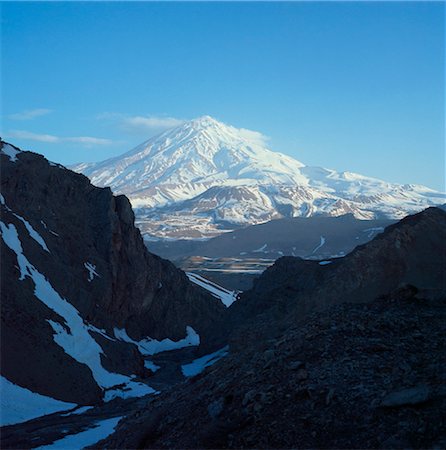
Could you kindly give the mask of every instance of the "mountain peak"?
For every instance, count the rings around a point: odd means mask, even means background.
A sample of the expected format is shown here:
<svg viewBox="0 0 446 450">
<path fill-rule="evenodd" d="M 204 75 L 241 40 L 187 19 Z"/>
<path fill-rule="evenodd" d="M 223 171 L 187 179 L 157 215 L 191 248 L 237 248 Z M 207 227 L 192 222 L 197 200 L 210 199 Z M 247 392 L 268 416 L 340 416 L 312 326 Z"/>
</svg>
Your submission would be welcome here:
<svg viewBox="0 0 446 450">
<path fill-rule="evenodd" d="M 228 126 L 208 115 L 204 115 L 186 122 L 182 125 L 187 129 L 192 129 L 196 131 L 200 131 L 213 129 L 216 130 L 220 130 Z"/>
<path fill-rule="evenodd" d="M 335 216 L 350 213 L 362 219 L 384 216 L 397 218 L 444 201 L 442 193 L 431 193 L 426 187 L 409 189 L 356 174 L 306 166 L 296 159 L 269 149 L 260 133 L 223 123 L 208 115 L 203 115 L 153 137 L 122 156 L 87 166 L 81 165 L 72 168 L 89 176 L 93 183 L 100 186 L 111 186 L 114 191 L 128 195 L 134 207 L 148 214 L 150 208 L 155 216 L 154 208 L 163 208 L 171 216 L 160 219 L 160 237 L 169 226 L 174 236 L 192 227 L 198 227 L 201 235 L 223 224 L 252 224 L 280 217 L 308 216 L 323 214 Z M 184 219 L 178 219 L 180 209 L 190 204 L 190 210 L 181 210 Z"/>
<path fill-rule="evenodd" d="M 219 122 L 214 118 L 208 115 L 205 115 L 201 116 L 191 120 L 192 123 L 195 123 L 205 125 L 219 124 Z"/>
</svg>

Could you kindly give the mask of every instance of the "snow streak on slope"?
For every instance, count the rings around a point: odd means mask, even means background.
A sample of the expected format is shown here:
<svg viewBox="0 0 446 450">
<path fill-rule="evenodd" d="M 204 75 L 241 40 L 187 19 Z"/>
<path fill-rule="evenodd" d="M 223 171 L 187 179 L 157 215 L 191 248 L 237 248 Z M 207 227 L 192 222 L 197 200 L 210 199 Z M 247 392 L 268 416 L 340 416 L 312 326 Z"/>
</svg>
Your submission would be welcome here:
<svg viewBox="0 0 446 450">
<path fill-rule="evenodd" d="M 95 277 L 100 277 L 100 276 L 96 271 L 96 265 L 93 264 L 89 262 L 85 262 L 84 265 L 88 272 L 88 281 L 91 282 L 94 278 Z"/>
<path fill-rule="evenodd" d="M 24 254 L 19 236 L 16 227 L 12 223 L 7 225 L 0 221 L 0 230 L 4 243 L 16 254 L 21 281 L 27 277 L 31 279 L 34 284 L 34 296 L 60 316 L 64 324 L 50 320 L 48 321 L 55 333 L 52 338 L 69 355 L 79 362 L 86 365 L 91 369 L 94 379 L 100 387 L 107 389 L 106 400 L 119 396 L 126 397 L 133 393 L 135 397 L 155 392 L 152 388 L 142 383 L 137 383 L 127 376 L 110 372 L 103 368 L 101 360 L 102 349 L 89 332 L 90 326 L 85 324 L 77 309 L 70 303 L 61 297 L 46 278 L 28 260 Z M 109 389 L 122 384 L 123 389 Z"/>
<path fill-rule="evenodd" d="M 200 337 L 191 326 L 186 326 L 186 337 L 178 341 L 174 341 L 168 338 L 159 341 L 151 338 L 146 338 L 140 341 L 136 341 L 129 337 L 125 329 L 114 328 L 114 333 L 116 338 L 122 341 L 135 344 L 142 355 L 146 356 L 150 356 L 161 352 L 179 349 L 190 346 L 198 346 L 200 343 Z"/>
<path fill-rule="evenodd" d="M 226 356 L 229 352 L 229 346 L 225 346 L 225 347 L 211 354 L 206 355 L 195 360 L 190 363 L 181 366 L 182 374 L 187 377 L 191 377 L 196 375 L 200 373 L 206 368 L 212 365 L 222 358 Z"/>
<path fill-rule="evenodd" d="M 11 210 L 6 203 L 5 199 L 1 193 L 0 196 L 0 204 L 4 206 L 5 207 L 7 211 L 12 212 L 14 216 L 20 220 L 25 226 L 31 238 L 37 242 L 43 249 L 49 253 L 51 253 L 50 252 L 44 240 L 40 234 L 33 228 L 29 222 L 19 215 L 15 213 Z"/>
<path fill-rule="evenodd" d="M 136 212 L 139 226 L 143 232 L 154 237 L 187 238 L 208 237 L 238 226 L 259 223 L 282 217 L 305 217 L 320 214 L 335 216 L 352 213 L 359 219 L 370 219 L 382 216 L 397 218 L 446 201 L 446 195 L 418 185 L 399 185 L 349 172 L 337 172 L 326 168 L 306 166 L 293 158 L 269 150 L 256 133 L 223 124 L 208 116 L 204 116 L 167 131 L 150 139 L 124 155 L 98 163 L 78 165 L 72 168 L 89 176 L 93 183 L 102 186 L 110 185 L 115 192 L 128 195 Z"/>
<path fill-rule="evenodd" d="M 228 307 L 235 301 L 236 301 L 238 292 L 236 291 L 232 291 L 222 287 L 215 283 L 199 275 L 189 272 L 185 272 L 191 282 L 203 288 L 209 292 L 215 297 L 219 299 L 224 305 Z"/>
<path fill-rule="evenodd" d="M 72 409 L 78 405 L 69 403 L 38 394 L 15 384 L 6 379 L 5 377 L 0 376 L 0 426 L 4 426 L 27 421 L 39 417 L 57 412 Z"/>
<path fill-rule="evenodd" d="M 32 227 L 28 221 L 27 221 L 22 217 L 14 213 L 14 216 L 21 220 L 22 222 L 25 226 L 31 238 L 35 240 L 43 249 L 49 253 L 50 252 L 44 240 L 38 232 Z"/>
<path fill-rule="evenodd" d="M 76 434 L 70 434 L 61 439 L 56 441 L 51 444 L 39 447 L 35 450 L 79 450 L 91 446 L 104 439 L 114 432 L 115 428 L 123 416 L 97 421 L 93 427 Z"/>
<path fill-rule="evenodd" d="M 84 407 L 79 407 L 72 411 L 62 414 L 59 416 L 66 417 L 73 415 L 81 415 L 88 411 L 95 408 L 93 407 L 95 406 L 82 406 Z"/>
<path fill-rule="evenodd" d="M 313 255 L 317 250 L 318 250 L 325 244 L 326 240 L 324 236 L 320 236 L 320 242 L 314 249 L 312 252 Z"/>
</svg>

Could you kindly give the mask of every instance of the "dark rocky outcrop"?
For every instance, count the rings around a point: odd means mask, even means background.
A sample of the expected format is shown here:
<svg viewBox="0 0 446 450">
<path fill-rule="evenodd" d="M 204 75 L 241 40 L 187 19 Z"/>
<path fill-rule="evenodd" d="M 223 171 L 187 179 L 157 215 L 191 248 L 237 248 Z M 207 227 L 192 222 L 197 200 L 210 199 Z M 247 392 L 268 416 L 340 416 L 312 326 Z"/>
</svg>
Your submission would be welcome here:
<svg viewBox="0 0 446 450">
<path fill-rule="evenodd" d="M 242 294 L 241 299 L 230 307 L 221 329 L 222 335 L 226 336 L 239 326 L 245 326 L 247 322 L 260 315 L 267 315 L 269 320 L 287 317 L 291 320 L 296 320 L 307 313 L 316 310 L 321 310 L 334 304 L 348 302 L 368 302 L 382 295 L 386 295 L 403 285 L 412 285 L 418 288 L 431 290 L 429 295 L 440 296 L 446 292 L 445 272 L 446 268 L 446 213 L 438 208 L 429 208 L 423 212 L 407 217 L 399 222 L 386 228 L 384 232 L 368 243 L 358 247 L 345 257 L 333 259 L 321 262 L 292 257 L 281 257 L 255 281 L 253 289 Z"/>
<path fill-rule="evenodd" d="M 76 308 L 85 322 L 105 331 L 108 336 L 113 336 L 113 328 L 126 329 L 131 338 L 138 340 L 147 336 L 160 340 L 167 337 L 176 340 L 184 338 L 187 326 L 191 326 L 205 342 L 214 321 L 224 312 L 224 307 L 215 299 L 193 286 L 182 271 L 169 262 L 149 253 L 145 247 L 139 231 L 134 225 L 134 214 L 126 196 L 113 196 L 111 189 L 94 187 L 85 176 L 77 174 L 34 153 L 19 151 L 13 159 L 0 151 L 1 168 L 2 220 L 5 224 L 13 224 L 19 235 L 24 254 L 33 266 L 47 278 L 57 293 Z M 34 285 L 27 276 L 21 281 L 16 254 L 2 241 L 1 247 L 2 353 L 2 374 L 14 383 L 45 395 L 70 402 L 89 403 L 100 398 L 101 392 L 96 384 L 88 367 L 78 363 L 53 342 L 53 330 L 46 319 L 62 323 L 58 315 L 34 296 Z M 134 346 L 120 342 L 115 345 L 99 334 L 91 333 L 104 350 L 103 365 L 110 370 L 126 374 L 145 375 L 143 363 Z M 49 253 L 31 237 L 22 218 L 45 240 Z M 84 265 L 89 263 L 94 265 L 97 275 L 90 280 L 89 270 Z M 28 365 L 23 371 L 23 361 Z"/>
<path fill-rule="evenodd" d="M 271 336 L 271 329 L 275 324 L 260 321 L 235 343 L 231 354 L 188 382 L 170 391 L 146 400 L 146 405 L 120 422 L 115 433 L 94 447 L 112 449 L 133 448 L 137 449 L 178 448 L 353 448 L 443 448 L 446 442 L 446 421 L 441 417 L 446 404 L 444 345 L 446 298 L 431 301 L 399 291 L 388 297 L 368 303 L 334 305 L 322 312 L 317 312 Z"/>
</svg>

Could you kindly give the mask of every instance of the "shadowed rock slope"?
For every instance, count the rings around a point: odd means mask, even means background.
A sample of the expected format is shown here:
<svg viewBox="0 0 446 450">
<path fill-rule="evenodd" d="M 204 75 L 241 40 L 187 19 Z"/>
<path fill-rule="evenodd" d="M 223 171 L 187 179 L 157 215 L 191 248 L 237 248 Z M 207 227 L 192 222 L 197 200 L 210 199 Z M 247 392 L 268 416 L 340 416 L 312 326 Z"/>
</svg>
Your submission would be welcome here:
<svg viewBox="0 0 446 450">
<path fill-rule="evenodd" d="M 446 405 L 445 369 L 446 257 L 446 213 L 437 209 L 429 209 L 391 226 L 381 235 L 343 259 L 321 266 L 316 262 L 290 258 L 281 259 L 259 279 L 253 291 L 247 293 L 229 309 L 233 315 L 229 335 L 230 355 L 187 382 L 159 396 L 147 400 L 145 407 L 120 422 L 115 433 L 95 448 L 443 448 L 446 443 L 446 423 L 441 415 Z M 235 320 L 236 312 L 243 319 Z"/>
<path fill-rule="evenodd" d="M 77 174 L 34 153 L 21 151 L 2 141 L 0 154 L 1 166 L 1 210 L 2 230 L 1 251 L 1 333 L 2 375 L 15 384 L 41 394 L 69 402 L 88 403 L 99 400 L 102 394 L 88 366 L 80 363 L 55 342 L 57 330 L 69 336 L 71 330 L 65 318 L 46 303 L 52 299 L 73 313 L 72 305 L 81 317 L 81 327 L 89 326 L 89 334 L 102 347 L 101 363 L 108 371 L 143 377 L 147 372 L 136 346 L 117 340 L 113 329 L 124 329 L 135 341 L 144 338 L 180 340 L 186 336 L 186 326 L 192 327 L 204 342 L 212 323 L 225 311 L 222 304 L 193 286 L 182 271 L 169 262 L 149 253 L 144 245 L 138 229 L 134 225 L 134 216 L 129 202 L 125 196 L 113 196 L 110 189 L 94 187 L 85 176 Z"/>
<path fill-rule="evenodd" d="M 333 306 L 321 313 L 310 314 L 306 319 L 278 332 L 271 333 L 272 324 L 263 323 L 232 342 L 231 355 L 178 388 L 147 400 L 146 406 L 120 422 L 116 432 L 95 448 L 119 449 L 126 448 L 434 448 L 443 448 L 446 443 L 446 424 L 442 416 L 446 404 L 444 342 L 445 303 L 438 300 L 430 301 L 406 292 L 396 292 L 390 297 L 365 304 L 346 304 Z"/>
</svg>

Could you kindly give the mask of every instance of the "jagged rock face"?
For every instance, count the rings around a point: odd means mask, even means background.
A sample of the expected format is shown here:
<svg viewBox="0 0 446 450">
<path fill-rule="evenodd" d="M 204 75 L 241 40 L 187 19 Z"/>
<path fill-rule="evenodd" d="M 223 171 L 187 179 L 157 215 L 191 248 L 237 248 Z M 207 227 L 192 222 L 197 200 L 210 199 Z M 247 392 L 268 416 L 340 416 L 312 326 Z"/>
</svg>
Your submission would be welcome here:
<svg viewBox="0 0 446 450">
<path fill-rule="evenodd" d="M 2 241 L 1 252 L 1 326 L 0 330 L 1 340 L 1 374 L 9 380 L 18 385 L 40 394 L 68 402 L 90 404 L 99 401 L 102 396 L 101 391 L 87 366 L 79 364 L 67 355 L 62 348 L 54 344 L 53 335 L 53 330 L 47 320 L 56 321 L 60 320 L 55 312 L 34 298 L 34 287 L 29 280 L 18 281 L 20 274 L 17 269 L 17 259 L 15 255 Z M 31 253 L 31 245 L 22 241 L 24 252 Z M 134 367 L 137 374 L 142 372 L 142 362 L 139 367 Z M 9 221 L 8 215 L 2 211 L 2 220 Z M 133 365 L 138 366 L 138 360 L 134 358 Z"/>
<path fill-rule="evenodd" d="M 255 281 L 253 289 L 244 293 L 241 299 L 230 307 L 227 323 L 239 324 L 259 314 L 266 314 L 280 316 L 286 311 L 299 316 L 306 312 L 324 308 L 337 303 L 350 302 L 366 302 L 387 294 L 402 285 L 407 284 L 413 285 L 420 289 L 428 289 L 439 292 L 446 290 L 445 270 L 446 266 L 446 212 L 437 208 L 430 208 L 420 213 L 406 218 L 396 224 L 387 227 L 385 231 L 370 242 L 357 248 L 344 258 L 338 258 L 320 262 L 291 257 L 280 258 Z"/>
<path fill-rule="evenodd" d="M 197 289 L 189 283 L 184 273 L 175 268 L 173 264 L 149 253 L 146 249 L 139 232 L 134 225 L 134 216 L 129 202 L 125 196 L 114 197 L 110 189 L 94 187 L 86 178 L 31 152 L 19 152 L 11 158 L 3 150 L 0 154 L 1 165 L 2 220 L 6 227 L 14 226 L 27 260 L 46 278 L 57 293 L 75 307 L 85 322 L 105 331 L 107 335 L 113 337 L 113 328 L 126 329 L 131 338 L 138 340 L 147 336 L 159 340 L 169 337 L 175 341 L 185 337 L 186 326 L 190 326 L 204 339 L 213 322 L 225 309 L 218 301 Z M 10 380 L 37 392 L 63 400 L 87 403 L 99 398 L 101 393 L 87 366 L 78 363 L 53 342 L 53 330 L 47 320 L 63 323 L 57 314 L 36 298 L 34 285 L 26 275 L 22 281 L 17 256 L 2 238 L 2 373 Z M 90 332 L 106 351 L 101 357 L 104 367 L 120 373 L 144 375 L 143 363 L 134 346 L 121 342 L 112 343 L 97 332 Z M 29 226 L 42 238 L 47 250 L 32 237 Z M 24 359 L 30 370 L 20 370 Z"/>
</svg>

